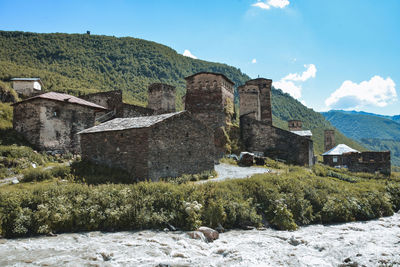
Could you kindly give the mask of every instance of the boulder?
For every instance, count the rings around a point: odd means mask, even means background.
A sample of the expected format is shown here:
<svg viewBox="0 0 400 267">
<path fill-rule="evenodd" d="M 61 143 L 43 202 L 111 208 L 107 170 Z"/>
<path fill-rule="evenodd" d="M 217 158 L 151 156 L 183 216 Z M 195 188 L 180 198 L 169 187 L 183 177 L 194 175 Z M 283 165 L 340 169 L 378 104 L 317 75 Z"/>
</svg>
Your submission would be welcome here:
<svg viewBox="0 0 400 267">
<path fill-rule="evenodd" d="M 262 157 L 255 157 L 254 160 L 255 160 L 255 164 L 259 166 L 264 166 L 265 164 L 265 159 Z"/>
<path fill-rule="evenodd" d="M 252 166 L 254 162 L 254 154 L 247 152 L 242 152 L 239 159 L 239 165 L 244 166 Z"/>
<path fill-rule="evenodd" d="M 195 239 L 197 239 L 202 240 L 206 242 L 207 240 L 207 239 L 203 233 L 199 231 L 190 231 L 192 232 L 188 232 L 187 234 L 190 238 Z"/>
<path fill-rule="evenodd" d="M 208 242 L 212 242 L 217 239 L 219 238 L 219 232 L 211 228 L 202 226 L 203 227 L 200 227 L 196 230 L 198 231 L 202 233 L 203 233 L 206 238 Z"/>
</svg>

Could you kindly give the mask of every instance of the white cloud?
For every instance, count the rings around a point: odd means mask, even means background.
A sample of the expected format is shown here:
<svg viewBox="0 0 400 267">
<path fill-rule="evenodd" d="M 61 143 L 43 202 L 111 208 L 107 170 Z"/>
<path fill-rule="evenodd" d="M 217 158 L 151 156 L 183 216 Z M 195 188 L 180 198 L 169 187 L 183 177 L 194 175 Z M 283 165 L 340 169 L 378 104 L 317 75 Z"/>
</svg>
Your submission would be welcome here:
<svg viewBox="0 0 400 267">
<path fill-rule="evenodd" d="M 394 81 L 389 77 L 385 79 L 379 76 L 375 75 L 368 81 L 363 81 L 358 84 L 348 80 L 344 81 L 340 87 L 325 100 L 325 105 L 332 109 L 359 109 L 366 106 L 384 107 L 392 103 L 397 100 L 397 95 Z"/>
<path fill-rule="evenodd" d="M 193 55 L 190 51 L 186 49 L 187 50 L 184 50 L 183 56 L 189 57 L 195 59 L 197 59 L 197 57 Z"/>
<path fill-rule="evenodd" d="M 269 0 L 268 3 L 270 5 L 276 8 L 283 8 L 290 4 L 289 0 Z"/>
<path fill-rule="evenodd" d="M 316 76 L 317 69 L 315 65 L 313 64 L 307 64 L 303 66 L 307 69 L 302 73 L 301 74 L 295 73 L 291 73 L 287 75 L 280 80 L 276 82 L 272 83 L 274 87 L 280 89 L 284 92 L 288 93 L 289 94 L 293 97 L 297 99 L 300 99 L 302 95 L 302 86 L 298 83 L 303 82 L 304 82 L 311 78 L 315 78 Z"/>
<path fill-rule="evenodd" d="M 264 2 L 263 2 L 260 0 L 258 0 L 257 3 L 252 4 L 252 6 L 259 7 L 259 8 L 267 10 L 271 8 L 272 7 L 277 8 L 281 8 L 281 9 L 286 7 L 286 6 L 290 4 L 289 0 L 267 0 Z"/>
<path fill-rule="evenodd" d="M 257 61 L 254 57 L 254 59 L 252 59 L 251 63 L 253 64 L 257 63 Z"/>
<path fill-rule="evenodd" d="M 273 86 L 276 88 L 280 89 L 284 92 L 288 93 L 289 94 L 293 97 L 297 99 L 298 99 L 301 97 L 301 93 L 302 89 L 301 85 L 295 85 L 295 83 L 294 82 L 281 79 L 281 80 L 277 82 L 273 82 Z"/>
<path fill-rule="evenodd" d="M 317 70 L 315 65 L 313 64 L 304 65 L 304 67 L 307 68 L 300 76 L 298 73 L 291 73 L 284 77 L 283 80 L 302 81 L 304 82 L 305 81 L 311 78 L 315 78 Z"/>
</svg>

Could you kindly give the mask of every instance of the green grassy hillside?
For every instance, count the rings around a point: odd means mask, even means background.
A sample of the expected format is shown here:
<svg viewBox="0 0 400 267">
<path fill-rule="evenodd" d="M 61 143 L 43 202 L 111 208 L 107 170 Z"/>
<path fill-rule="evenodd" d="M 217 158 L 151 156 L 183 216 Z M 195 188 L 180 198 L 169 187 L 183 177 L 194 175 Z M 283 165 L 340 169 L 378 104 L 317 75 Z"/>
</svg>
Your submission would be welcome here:
<svg viewBox="0 0 400 267">
<path fill-rule="evenodd" d="M 8 84 L 11 77 L 39 77 L 43 80 L 45 90 L 62 91 L 76 95 L 98 91 L 106 91 L 120 89 L 124 91 L 124 97 L 126 102 L 144 105 L 147 101 L 147 86 L 154 82 L 164 82 L 177 87 L 177 96 L 178 108 L 182 108 L 181 99 L 185 92 L 185 82 L 184 77 L 200 71 L 220 72 L 224 74 L 239 86 L 250 78 L 239 69 L 225 64 L 216 63 L 184 57 L 169 47 L 153 42 L 129 37 L 119 38 L 108 36 L 77 34 L 46 34 L 0 31 L 0 80 Z M 323 129 L 333 127 L 320 114 L 306 107 L 288 95 L 283 93 L 279 90 L 272 90 L 272 99 L 274 124 L 279 127 L 287 129 L 286 119 L 302 119 L 305 127 L 313 131 L 316 151 L 319 154 L 323 152 Z M 337 138 L 338 142 L 347 144 L 357 149 L 363 149 L 360 145 L 337 132 Z"/>
</svg>

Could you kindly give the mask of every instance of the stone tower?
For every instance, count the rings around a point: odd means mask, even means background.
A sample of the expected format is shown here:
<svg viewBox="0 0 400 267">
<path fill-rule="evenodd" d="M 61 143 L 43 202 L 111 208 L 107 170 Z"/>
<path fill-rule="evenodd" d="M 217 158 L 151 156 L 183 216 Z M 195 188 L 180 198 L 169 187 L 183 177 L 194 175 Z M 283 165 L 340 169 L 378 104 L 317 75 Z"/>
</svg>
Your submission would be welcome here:
<svg viewBox="0 0 400 267">
<path fill-rule="evenodd" d="M 218 159 L 222 157 L 228 151 L 225 151 L 227 140 L 225 131 L 227 127 L 231 122 L 234 112 L 234 83 L 224 75 L 219 73 L 204 72 L 200 72 L 185 78 L 186 80 L 186 88 L 187 90 L 185 98 L 185 110 L 188 110 L 194 117 L 213 130 L 214 135 L 215 153 L 215 158 Z"/>
<path fill-rule="evenodd" d="M 254 85 L 243 85 L 239 87 L 238 86 L 238 90 L 240 99 L 240 116 L 247 116 L 256 120 L 261 120 L 261 115 L 260 96 L 260 92 L 258 86 Z"/>
<path fill-rule="evenodd" d="M 167 84 L 161 83 L 154 83 L 149 86 L 148 91 L 148 108 L 155 110 L 156 114 L 170 113 L 176 111 L 175 104 L 175 87 Z"/>
<path fill-rule="evenodd" d="M 298 120 L 289 120 L 288 123 L 288 127 L 289 131 L 301 131 L 302 129 L 302 121 Z"/>
<path fill-rule="evenodd" d="M 201 72 L 185 78 L 187 91 L 185 98 L 185 109 L 189 111 L 199 120 L 209 127 L 214 130 L 219 127 L 224 127 L 231 122 L 234 110 L 234 83 L 221 73 Z"/>
<path fill-rule="evenodd" d="M 325 152 L 328 151 L 334 147 L 335 147 L 335 131 L 333 130 L 325 130 L 324 133 L 324 150 Z"/>
<path fill-rule="evenodd" d="M 242 92 L 240 95 L 240 107 L 244 106 L 244 111 L 240 110 L 240 116 L 246 115 L 246 113 L 249 114 L 249 112 L 256 112 L 256 114 L 259 109 L 260 114 L 256 119 L 264 122 L 268 124 L 268 125 L 272 125 L 272 120 L 271 97 L 271 90 L 272 80 L 263 78 L 259 78 L 250 80 L 240 87 Z M 256 100 L 255 94 L 250 92 L 258 90 L 258 100 Z M 249 107 L 254 106 L 253 109 Z"/>
</svg>

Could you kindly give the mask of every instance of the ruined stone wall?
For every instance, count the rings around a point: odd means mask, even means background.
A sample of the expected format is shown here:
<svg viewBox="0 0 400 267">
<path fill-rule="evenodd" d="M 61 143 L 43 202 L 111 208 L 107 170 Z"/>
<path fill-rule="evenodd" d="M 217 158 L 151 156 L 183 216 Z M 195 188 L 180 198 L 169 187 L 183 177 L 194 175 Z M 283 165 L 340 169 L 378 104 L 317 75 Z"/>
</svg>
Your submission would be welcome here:
<svg viewBox="0 0 400 267">
<path fill-rule="evenodd" d="M 254 119 L 257 120 L 261 120 L 260 94 L 258 86 L 254 85 L 246 85 L 238 88 L 240 99 L 240 116 L 245 116 L 243 115 L 249 116 Z"/>
<path fill-rule="evenodd" d="M 152 127 L 150 137 L 151 142 L 149 156 L 148 160 L 149 176 L 152 180 L 156 180 L 162 177 L 177 177 L 186 174 L 195 174 L 214 169 L 214 139 L 212 131 L 200 122 L 194 119 L 187 112 L 173 117 Z"/>
<path fill-rule="evenodd" d="M 18 132 L 22 134 L 26 139 L 30 143 L 37 147 L 40 147 L 40 130 L 41 126 L 40 121 L 40 107 L 33 101 L 28 101 L 30 102 L 25 102 L 17 104 L 13 106 L 13 129 Z"/>
<path fill-rule="evenodd" d="M 347 153 L 343 155 L 347 161 L 348 169 L 353 172 L 365 172 L 372 173 L 379 172 L 386 175 L 391 175 L 391 170 L 390 151 L 381 152 L 367 151 L 369 152 L 353 153 Z"/>
<path fill-rule="evenodd" d="M 242 140 L 247 150 L 251 152 L 258 151 L 264 152 L 267 157 L 284 160 L 288 163 L 305 166 L 311 166 L 314 164 L 313 143 L 311 139 L 297 135 L 292 133 L 270 125 L 267 122 L 259 121 L 243 116 L 240 122 Z"/>
<path fill-rule="evenodd" d="M 159 83 L 154 83 L 149 86 L 148 95 L 148 108 L 155 110 L 155 114 L 171 113 L 176 111 L 175 102 L 175 87 L 167 84 Z"/>
<path fill-rule="evenodd" d="M 149 147 L 148 136 L 149 128 L 143 128 L 141 129 L 130 129 L 119 131 L 109 131 L 94 133 L 80 134 L 81 144 L 82 158 L 112 167 L 116 167 L 121 168 L 131 173 L 135 179 L 142 180 L 148 177 L 148 151 Z"/>
<path fill-rule="evenodd" d="M 119 112 L 118 113 L 116 117 L 123 118 L 135 117 L 148 116 L 155 115 L 155 111 L 151 109 L 139 106 L 127 104 L 123 103 L 123 105 L 121 111 Z"/>
</svg>

